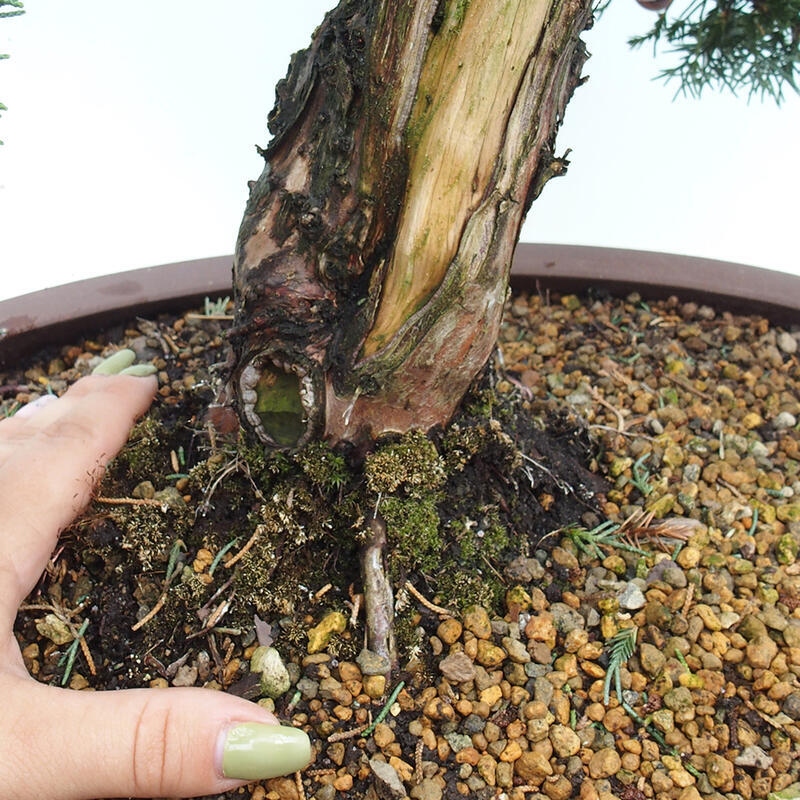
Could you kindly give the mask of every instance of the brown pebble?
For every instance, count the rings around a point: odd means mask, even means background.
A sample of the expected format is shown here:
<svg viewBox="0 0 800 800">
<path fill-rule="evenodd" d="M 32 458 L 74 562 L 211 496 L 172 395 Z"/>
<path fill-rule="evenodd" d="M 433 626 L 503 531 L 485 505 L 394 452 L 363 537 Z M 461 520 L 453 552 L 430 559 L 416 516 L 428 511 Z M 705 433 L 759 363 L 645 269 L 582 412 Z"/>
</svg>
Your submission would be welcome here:
<svg viewBox="0 0 800 800">
<path fill-rule="evenodd" d="M 608 778 L 617 773 L 621 767 L 621 759 L 615 748 L 602 748 L 594 753 L 591 758 L 588 767 L 589 775 L 594 779 Z"/>
<path fill-rule="evenodd" d="M 490 639 L 492 632 L 491 625 L 491 621 L 487 611 L 483 607 L 476 605 L 471 605 L 463 612 L 463 625 L 465 629 L 473 634 L 477 639 Z"/>
<path fill-rule="evenodd" d="M 549 760 L 540 753 L 535 751 L 525 751 L 514 764 L 514 773 L 526 783 L 537 784 L 541 783 L 542 779 L 553 774 L 553 770 Z"/>
<path fill-rule="evenodd" d="M 437 628 L 437 636 L 445 645 L 451 645 L 457 641 L 461 636 L 463 628 L 462 623 L 458 620 L 453 618 L 449 618 L 442 621 Z"/>
<path fill-rule="evenodd" d="M 475 666 L 472 660 L 463 652 L 454 652 L 439 662 L 439 671 L 452 683 L 461 683 L 473 680 L 475 676 Z"/>
</svg>

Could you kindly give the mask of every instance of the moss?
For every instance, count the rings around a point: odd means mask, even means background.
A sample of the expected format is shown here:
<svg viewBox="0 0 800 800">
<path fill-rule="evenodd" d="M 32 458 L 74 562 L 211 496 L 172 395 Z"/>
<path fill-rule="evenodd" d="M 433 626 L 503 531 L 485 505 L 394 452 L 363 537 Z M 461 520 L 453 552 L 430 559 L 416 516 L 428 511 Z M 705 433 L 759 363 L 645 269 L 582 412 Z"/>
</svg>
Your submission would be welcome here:
<svg viewBox="0 0 800 800">
<path fill-rule="evenodd" d="M 146 417 L 134 426 L 127 444 L 108 467 L 109 476 L 116 480 L 129 476 L 138 476 L 151 480 L 154 484 L 163 482 L 167 473 L 172 471 L 169 454 L 170 448 L 168 443 L 173 435 L 166 431 L 160 421 L 152 415 Z"/>
<path fill-rule="evenodd" d="M 409 496 L 423 497 L 441 487 L 446 479 L 445 464 L 432 441 L 425 435 L 416 430 L 402 436 L 399 440 L 380 445 L 375 452 L 368 456 L 365 465 L 365 476 L 368 489 L 373 493 L 383 495 L 401 492 Z"/>
<path fill-rule="evenodd" d="M 350 480 L 351 476 L 343 456 L 335 451 L 326 442 L 312 442 L 295 456 L 295 461 L 301 468 L 308 479 L 322 491 L 338 490 Z"/>
<path fill-rule="evenodd" d="M 488 609 L 497 609 L 503 595 L 503 587 L 498 580 L 488 578 L 486 574 L 479 571 L 475 572 L 465 571 L 457 561 L 444 564 L 438 578 L 438 595 L 440 602 L 446 605 L 463 609 L 470 605 L 479 605 Z"/>
<path fill-rule="evenodd" d="M 412 498 L 390 497 L 383 498 L 380 505 L 380 513 L 386 522 L 387 536 L 391 554 L 390 569 L 394 577 L 415 569 L 426 571 L 437 569 L 441 559 L 443 543 L 436 500 L 433 495 L 422 498 Z"/>
</svg>

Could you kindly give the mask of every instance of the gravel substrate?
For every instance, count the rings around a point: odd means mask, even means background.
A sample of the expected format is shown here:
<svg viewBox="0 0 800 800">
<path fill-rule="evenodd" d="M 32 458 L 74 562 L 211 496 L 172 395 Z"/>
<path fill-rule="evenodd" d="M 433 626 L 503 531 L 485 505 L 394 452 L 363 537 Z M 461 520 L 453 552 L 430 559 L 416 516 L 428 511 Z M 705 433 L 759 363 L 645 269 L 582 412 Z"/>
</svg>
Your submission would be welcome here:
<svg viewBox="0 0 800 800">
<path fill-rule="evenodd" d="M 273 702 L 279 713 L 311 734 L 317 758 L 301 775 L 264 782 L 231 795 L 255 800 L 365 798 L 436 800 L 453 798 L 680 800 L 732 798 L 800 798 L 800 564 L 796 561 L 800 539 L 800 372 L 797 355 L 800 327 L 784 330 L 763 318 L 736 316 L 675 299 L 649 303 L 634 295 L 624 298 L 513 296 L 501 335 L 500 393 L 519 393 L 525 412 L 539 417 L 555 411 L 588 431 L 597 445 L 593 469 L 609 481 L 598 525 L 551 532 L 535 552 L 513 559 L 503 571 L 508 590 L 503 607 L 492 610 L 471 606 L 452 616 L 412 595 L 425 639 L 403 665 L 404 686 L 385 682 L 383 666 L 364 651 L 357 659 L 338 660 L 320 637 L 319 624 L 340 625 L 341 619 L 308 619 L 314 645 L 285 667 L 290 687 Z M 38 641 L 19 636 L 31 669 L 43 674 L 56 649 L 41 629 Z M 193 661 L 150 685 L 173 683 L 219 686 L 221 681 Z M 49 371 L 46 365 L 6 396 L 5 407 L 30 399 Z M 241 644 L 226 669 L 240 677 L 259 646 Z M 89 369 L 91 353 L 71 352 L 66 381 Z M 218 336 L 200 324 L 196 346 L 206 346 Z M 193 569 L 202 575 L 213 554 L 197 554 Z M 166 401 L 183 387 L 175 377 L 162 393 Z M 58 391 L 61 367 L 50 364 L 50 382 Z M 199 323 L 178 319 L 180 331 Z M 72 685 L 83 685 L 77 668 Z"/>
</svg>

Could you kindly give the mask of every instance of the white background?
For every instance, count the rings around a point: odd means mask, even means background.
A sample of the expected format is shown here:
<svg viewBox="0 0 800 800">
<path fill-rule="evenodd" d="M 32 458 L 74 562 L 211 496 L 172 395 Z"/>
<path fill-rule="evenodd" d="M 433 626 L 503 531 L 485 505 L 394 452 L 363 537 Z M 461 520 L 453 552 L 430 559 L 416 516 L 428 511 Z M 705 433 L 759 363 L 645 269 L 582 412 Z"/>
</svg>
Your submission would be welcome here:
<svg viewBox="0 0 800 800">
<path fill-rule="evenodd" d="M 180 260 L 232 253 L 247 194 L 246 181 L 259 175 L 262 164 L 253 145 L 267 143 L 266 116 L 273 103 L 275 83 L 285 74 L 290 54 L 304 46 L 334 0 L 304 0 L 291 4 L 262 0 L 233 0 L 225 4 L 196 0 L 141 0 L 137 2 L 26 0 L 26 15 L 0 21 L 0 50 L 13 56 L 0 64 L 0 100 L 9 107 L 0 123 L 0 299 L 89 276 Z M 533 207 L 523 230 L 523 241 L 602 245 L 682 253 L 740 262 L 800 274 L 797 251 L 800 99 L 792 93 L 780 109 L 771 102 L 708 92 L 699 100 L 674 95 L 677 87 L 652 80 L 669 59 L 627 48 L 627 38 L 650 28 L 655 17 L 631 0 L 616 0 L 585 39 L 593 56 L 584 69 L 591 79 L 575 93 L 558 140 L 558 154 L 571 147 L 569 174 L 550 183 Z"/>
</svg>

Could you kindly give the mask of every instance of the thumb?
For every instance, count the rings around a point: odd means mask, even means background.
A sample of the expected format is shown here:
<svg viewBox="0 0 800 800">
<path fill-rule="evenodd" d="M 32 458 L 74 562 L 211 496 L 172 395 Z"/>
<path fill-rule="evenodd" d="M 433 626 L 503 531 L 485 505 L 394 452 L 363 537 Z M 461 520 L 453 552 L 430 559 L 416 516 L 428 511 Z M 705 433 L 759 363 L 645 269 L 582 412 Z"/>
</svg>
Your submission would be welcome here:
<svg viewBox="0 0 800 800">
<path fill-rule="evenodd" d="M 4 797 L 14 800 L 39 796 L 67 800 L 120 797 L 186 797 L 222 793 L 250 781 L 291 773 L 305 767 L 311 759 L 310 739 L 301 729 L 281 726 L 276 718 L 252 702 L 220 692 L 201 688 L 137 689 L 108 692 L 79 692 L 42 685 L 29 678 L 7 673 L 0 677 L 0 696 L 10 699 L 0 722 L 0 774 L 4 776 Z"/>
</svg>

